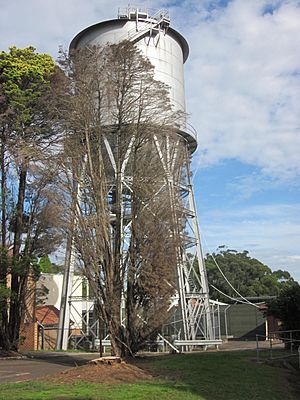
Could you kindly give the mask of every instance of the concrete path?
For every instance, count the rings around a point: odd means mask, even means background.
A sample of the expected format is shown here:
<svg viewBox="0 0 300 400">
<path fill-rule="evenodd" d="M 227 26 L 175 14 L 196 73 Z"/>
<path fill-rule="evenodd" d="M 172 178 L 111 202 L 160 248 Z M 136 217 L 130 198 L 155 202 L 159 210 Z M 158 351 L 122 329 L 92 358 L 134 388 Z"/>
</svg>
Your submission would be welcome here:
<svg viewBox="0 0 300 400">
<path fill-rule="evenodd" d="M 0 359 L 0 383 L 11 382 L 18 382 L 30 380 L 59 372 L 69 368 L 86 364 L 87 361 L 98 357 L 97 353 L 93 354 L 87 353 L 80 354 L 74 353 L 27 353 L 27 359 Z"/>
<path fill-rule="evenodd" d="M 225 342 L 221 345 L 219 346 L 219 350 L 224 351 L 229 351 L 250 350 L 256 350 L 257 345 L 256 341 L 242 341 L 230 340 L 232 341 Z M 260 349 L 266 349 L 270 348 L 270 344 L 269 341 L 262 340 L 264 341 L 259 341 L 258 344 Z M 283 347 L 284 346 L 278 343 L 278 345 L 282 346 Z"/>
</svg>

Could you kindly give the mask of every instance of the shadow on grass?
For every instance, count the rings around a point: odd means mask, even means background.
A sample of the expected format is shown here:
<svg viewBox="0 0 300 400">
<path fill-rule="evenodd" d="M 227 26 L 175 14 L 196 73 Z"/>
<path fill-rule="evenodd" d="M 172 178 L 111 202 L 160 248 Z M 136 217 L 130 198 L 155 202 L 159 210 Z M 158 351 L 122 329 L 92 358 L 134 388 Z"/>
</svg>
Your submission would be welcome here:
<svg viewBox="0 0 300 400">
<path fill-rule="evenodd" d="M 262 364 L 256 364 L 255 359 L 256 352 L 252 351 L 244 351 L 240 352 L 224 352 L 184 354 L 140 360 L 135 364 L 144 369 L 168 381 L 163 384 L 178 390 L 182 390 L 184 394 L 188 391 L 206 400 L 251 400 L 256 399 L 269 400 L 294 400 L 299 399 L 299 392 L 297 396 L 287 385 L 287 371 Z"/>
</svg>

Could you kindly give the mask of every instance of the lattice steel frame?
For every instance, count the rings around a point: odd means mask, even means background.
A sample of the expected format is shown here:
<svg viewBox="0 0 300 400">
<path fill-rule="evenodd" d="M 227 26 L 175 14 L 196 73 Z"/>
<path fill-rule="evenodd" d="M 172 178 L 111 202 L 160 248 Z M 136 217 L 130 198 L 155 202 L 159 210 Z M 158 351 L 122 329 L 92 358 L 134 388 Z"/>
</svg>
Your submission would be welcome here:
<svg viewBox="0 0 300 400">
<path fill-rule="evenodd" d="M 155 149 L 163 171 L 160 190 L 167 190 L 169 194 L 176 232 L 180 239 L 176 256 L 177 295 L 172 299 L 173 309 L 180 318 L 171 323 L 174 335 L 183 350 L 189 350 L 194 342 L 208 341 L 215 341 L 209 298 L 208 282 L 203 258 L 190 169 L 191 152 L 188 143 L 179 133 L 175 141 L 165 134 L 162 138 L 159 134 L 154 135 L 152 145 Z M 60 316 L 57 348 L 66 350 L 70 336 L 69 328 L 72 305 L 72 295 L 73 291 L 72 284 L 74 272 L 75 256 L 73 247 L 72 238 L 69 238 L 67 249 Z M 121 169 L 121 183 L 124 194 L 132 193 L 132 177 L 127 174 L 126 167 L 129 161 L 134 141 L 134 135 L 129 142 L 123 161 Z M 122 249 L 125 258 L 129 246 L 132 221 L 123 204 L 121 213 L 122 237 Z M 116 173 L 116 162 L 110 140 L 104 136 L 104 158 L 109 160 L 111 169 Z M 179 159 L 180 171 L 176 170 L 177 178 L 180 173 L 180 178 L 174 179 L 176 166 Z M 95 337 L 96 333 L 91 331 L 86 334 L 91 334 Z M 80 196 L 80 188 L 78 188 L 77 196 Z"/>
</svg>

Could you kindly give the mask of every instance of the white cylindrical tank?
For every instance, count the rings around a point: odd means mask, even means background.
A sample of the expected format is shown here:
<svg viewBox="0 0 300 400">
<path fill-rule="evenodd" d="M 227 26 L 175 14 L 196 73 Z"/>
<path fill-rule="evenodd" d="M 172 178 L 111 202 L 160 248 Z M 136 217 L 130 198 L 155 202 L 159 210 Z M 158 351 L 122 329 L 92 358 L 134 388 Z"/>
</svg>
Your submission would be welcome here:
<svg viewBox="0 0 300 400">
<path fill-rule="evenodd" d="M 146 55 L 154 67 L 155 79 L 161 81 L 169 86 L 170 90 L 170 100 L 174 110 L 179 111 L 186 112 L 185 104 L 184 75 L 183 67 L 184 63 L 188 57 L 189 49 L 187 42 L 177 31 L 169 27 L 169 20 L 167 12 L 163 10 L 158 12 L 154 16 L 150 16 L 148 12 L 143 12 L 138 9 L 127 9 L 124 13 L 120 14 L 117 19 L 101 22 L 86 28 L 75 36 L 70 45 L 71 50 L 88 46 L 102 46 L 108 44 L 114 44 L 126 39 L 134 42 L 144 55 Z M 196 140 L 195 133 L 189 130 L 186 125 L 181 128 L 180 134 L 185 137 L 189 144 L 190 150 L 194 151 L 197 145 Z"/>
</svg>

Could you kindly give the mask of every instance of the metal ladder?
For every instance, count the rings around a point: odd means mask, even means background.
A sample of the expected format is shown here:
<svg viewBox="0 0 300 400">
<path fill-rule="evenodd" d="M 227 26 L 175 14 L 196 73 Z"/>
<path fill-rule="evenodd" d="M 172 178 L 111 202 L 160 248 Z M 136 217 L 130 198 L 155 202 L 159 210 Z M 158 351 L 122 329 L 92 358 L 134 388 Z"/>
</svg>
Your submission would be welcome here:
<svg viewBox="0 0 300 400">
<path fill-rule="evenodd" d="M 170 19 L 165 14 L 164 10 L 160 10 L 153 16 L 149 17 L 143 21 L 139 20 L 137 15 L 136 27 L 130 30 L 124 35 L 120 37 L 119 41 L 128 40 L 133 43 L 137 42 L 143 37 L 150 33 L 151 37 L 153 33 L 157 34 L 163 29 L 167 29 L 170 23 Z"/>
</svg>

